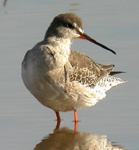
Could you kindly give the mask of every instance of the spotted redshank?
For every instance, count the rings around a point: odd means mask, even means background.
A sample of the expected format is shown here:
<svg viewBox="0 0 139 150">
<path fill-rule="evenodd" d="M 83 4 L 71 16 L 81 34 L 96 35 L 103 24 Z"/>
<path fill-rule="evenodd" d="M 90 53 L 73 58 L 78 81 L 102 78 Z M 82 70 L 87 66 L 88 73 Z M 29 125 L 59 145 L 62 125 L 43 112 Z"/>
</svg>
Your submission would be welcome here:
<svg viewBox="0 0 139 150">
<path fill-rule="evenodd" d="M 74 111 L 75 122 L 78 122 L 77 110 L 95 105 L 98 101 L 102 99 L 107 95 L 104 93 L 113 87 L 125 82 L 122 79 L 114 77 L 111 75 L 118 73 L 113 71 L 114 65 L 103 65 L 97 63 L 87 56 L 83 54 L 77 52 L 71 49 L 71 45 L 74 39 L 84 39 L 89 41 L 115 54 L 116 54 L 113 50 L 98 42 L 90 37 L 84 33 L 81 18 L 72 13 L 68 13 L 66 14 L 61 14 L 55 17 L 47 30 L 45 35 L 44 40 L 38 43 L 30 50 L 26 54 L 22 63 L 22 75 L 23 81 L 28 90 L 31 92 L 40 103 L 54 110 L 56 114 L 58 122 L 62 121 L 58 112 Z"/>
</svg>

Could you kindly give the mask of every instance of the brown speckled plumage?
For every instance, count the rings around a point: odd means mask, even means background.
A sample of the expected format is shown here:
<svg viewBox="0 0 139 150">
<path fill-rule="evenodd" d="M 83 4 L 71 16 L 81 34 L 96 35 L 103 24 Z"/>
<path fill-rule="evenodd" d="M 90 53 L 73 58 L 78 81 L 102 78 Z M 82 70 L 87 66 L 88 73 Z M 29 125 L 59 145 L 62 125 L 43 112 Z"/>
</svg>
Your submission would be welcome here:
<svg viewBox="0 0 139 150">
<path fill-rule="evenodd" d="M 91 87 L 95 86 L 98 81 L 100 81 L 100 79 L 109 74 L 113 69 L 113 66 L 115 65 L 102 65 L 97 63 L 87 56 L 81 53 L 76 52 L 73 50 L 71 50 L 71 53 L 69 57 L 69 62 L 70 62 L 72 67 L 74 68 L 72 73 L 70 75 L 70 79 L 71 83 L 73 81 L 77 81 L 83 84 L 85 84 L 90 87 Z"/>
</svg>

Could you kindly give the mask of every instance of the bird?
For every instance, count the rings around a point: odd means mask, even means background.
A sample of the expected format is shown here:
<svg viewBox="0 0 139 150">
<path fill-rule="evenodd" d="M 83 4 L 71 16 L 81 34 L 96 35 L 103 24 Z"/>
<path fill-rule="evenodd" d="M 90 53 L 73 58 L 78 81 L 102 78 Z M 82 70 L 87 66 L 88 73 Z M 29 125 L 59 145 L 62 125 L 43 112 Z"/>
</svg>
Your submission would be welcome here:
<svg viewBox="0 0 139 150">
<path fill-rule="evenodd" d="M 23 81 L 26 87 L 35 98 L 42 104 L 47 107 L 51 109 L 56 113 L 57 121 L 59 122 L 61 121 L 60 112 L 74 111 L 74 121 L 78 123 L 78 115 L 77 110 L 93 106 L 98 102 L 103 99 L 106 95 L 106 91 L 118 85 L 127 82 L 119 78 L 112 76 L 122 72 L 118 71 L 114 71 L 114 65 L 103 65 L 93 60 L 89 57 L 81 53 L 75 51 L 70 48 L 74 40 L 79 39 L 87 40 L 115 54 L 115 51 L 100 43 L 95 40 L 86 34 L 83 29 L 83 25 L 82 21 L 80 17 L 73 13 L 63 13 L 65 14 L 60 14 L 55 17 L 48 28 L 42 41 L 38 43 L 31 49 L 27 51 L 22 62 L 22 67 L 21 72 Z"/>
</svg>

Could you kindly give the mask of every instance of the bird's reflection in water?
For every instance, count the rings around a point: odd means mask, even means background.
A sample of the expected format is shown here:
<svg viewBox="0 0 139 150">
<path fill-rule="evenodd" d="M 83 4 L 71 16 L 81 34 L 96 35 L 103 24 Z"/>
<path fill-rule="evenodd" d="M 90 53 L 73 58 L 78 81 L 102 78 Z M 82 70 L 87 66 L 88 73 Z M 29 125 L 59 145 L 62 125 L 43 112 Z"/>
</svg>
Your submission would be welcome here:
<svg viewBox="0 0 139 150">
<path fill-rule="evenodd" d="M 115 145 L 112 143 L 108 141 L 106 136 L 96 135 L 94 135 L 89 133 L 77 132 L 75 130 L 71 130 L 67 128 L 62 128 L 58 129 L 58 125 L 61 125 L 59 124 L 58 123 L 57 127 L 52 134 L 50 134 L 46 137 L 39 143 L 36 146 L 34 150 L 121 150 L 125 149 L 121 146 Z"/>
</svg>

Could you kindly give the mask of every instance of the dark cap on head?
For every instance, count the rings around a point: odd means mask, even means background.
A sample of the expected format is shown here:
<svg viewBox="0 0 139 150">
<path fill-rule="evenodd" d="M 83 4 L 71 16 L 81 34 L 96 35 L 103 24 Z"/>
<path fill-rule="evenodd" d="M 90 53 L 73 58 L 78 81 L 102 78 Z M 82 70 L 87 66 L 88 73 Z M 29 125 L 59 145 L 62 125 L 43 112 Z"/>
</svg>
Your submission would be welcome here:
<svg viewBox="0 0 139 150">
<path fill-rule="evenodd" d="M 75 23 L 79 28 L 83 29 L 83 24 L 81 18 L 73 13 L 64 13 L 66 14 L 61 14 L 55 17 L 51 23 L 47 31 L 46 30 L 46 34 L 45 37 L 50 35 L 47 34 L 51 34 L 54 30 L 55 33 L 57 33 L 57 27 L 60 26 L 66 26 L 67 24 L 71 24 Z"/>
<path fill-rule="evenodd" d="M 70 24 L 75 23 L 76 23 L 78 27 L 81 27 L 79 28 L 83 29 L 83 26 L 81 18 L 73 13 L 68 13 L 64 14 L 61 14 L 55 17 L 53 21 L 54 22 L 58 22 L 56 21 L 66 23 L 72 23 Z"/>
</svg>

